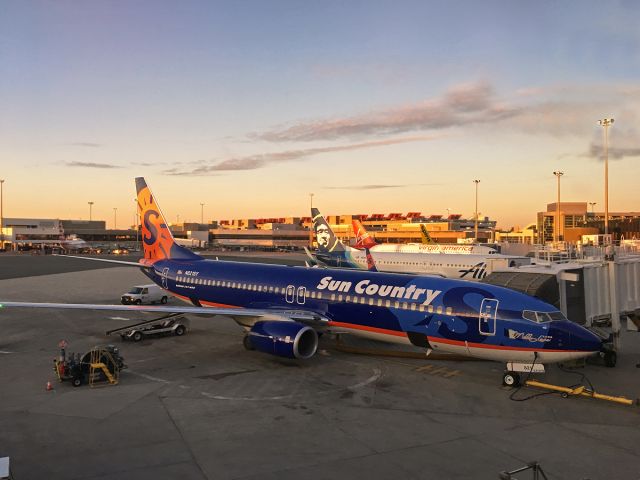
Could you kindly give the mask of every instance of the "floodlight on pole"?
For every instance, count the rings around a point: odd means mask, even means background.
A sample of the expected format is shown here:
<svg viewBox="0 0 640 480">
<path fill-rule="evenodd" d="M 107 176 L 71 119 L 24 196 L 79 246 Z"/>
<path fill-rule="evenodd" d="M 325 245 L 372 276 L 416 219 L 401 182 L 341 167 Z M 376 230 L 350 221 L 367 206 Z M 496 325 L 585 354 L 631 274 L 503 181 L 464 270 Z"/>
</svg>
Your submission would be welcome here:
<svg viewBox="0 0 640 480">
<path fill-rule="evenodd" d="M 117 207 L 115 207 L 113 208 L 114 212 L 114 230 L 118 229 L 117 228 Z"/>
<path fill-rule="evenodd" d="M 557 193 L 556 224 L 555 234 L 554 237 L 556 237 L 554 240 L 559 242 L 560 240 L 561 223 L 560 222 L 560 179 L 564 172 L 560 171 L 554 171 L 553 173 L 557 178 Z"/>
<path fill-rule="evenodd" d="M 601 120 L 598 120 L 598 124 L 603 127 L 604 135 L 604 142 L 603 146 L 604 150 L 605 178 L 604 177 L 605 187 L 604 204 L 605 208 L 604 229 L 605 236 L 609 234 L 608 227 L 609 214 L 608 207 L 608 129 L 614 122 L 614 118 L 605 118 Z"/>
<path fill-rule="evenodd" d="M 478 240 L 478 185 L 481 181 L 478 179 L 474 179 L 473 181 L 475 184 L 475 241 L 477 244 Z"/>
<path fill-rule="evenodd" d="M 201 224 L 204 224 L 203 215 L 203 210 L 205 205 L 204 203 L 200 203 L 201 209 Z"/>
<path fill-rule="evenodd" d="M 89 221 L 92 221 L 92 207 L 94 203 L 93 201 L 89 201 L 88 203 L 89 207 Z"/>
</svg>

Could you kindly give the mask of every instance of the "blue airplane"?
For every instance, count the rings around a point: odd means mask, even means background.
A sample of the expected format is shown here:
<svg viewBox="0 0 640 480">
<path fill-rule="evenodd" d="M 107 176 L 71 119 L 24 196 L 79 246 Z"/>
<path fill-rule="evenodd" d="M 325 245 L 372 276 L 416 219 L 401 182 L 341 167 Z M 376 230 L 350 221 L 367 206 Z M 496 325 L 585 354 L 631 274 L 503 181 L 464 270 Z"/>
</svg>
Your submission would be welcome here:
<svg viewBox="0 0 640 480">
<path fill-rule="evenodd" d="M 319 333 L 346 333 L 383 341 L 418 346 L 430 351 L 447 352 L 508 363 L 502 383 L 513 386 L 519 382 L 518 371 L 528 371 L 536 366 L 589 356 L 601 352 L 602 340 L 586 329 L 570 321 L 553 306 L 533 297 L 501 287 L 454 279 L 349 269 L 313 268 L 208 260 L 176 244 L 156 200 L 143 178 L 136 178 L 137 197 L 142 229 L 144 257 L 139 263 L 111 260 L 106 261 L 137 266 L 156 284 L 190 304 L 183 306 L 142 306 L 9 302 L 0 302 L 5 307 L 63 308 L 120 311 L 135 311 L 229 316 L 245 329 L 244 347 L 262 352 L 295 359 L 308 359 L 316 353 Z"/>
</svg>

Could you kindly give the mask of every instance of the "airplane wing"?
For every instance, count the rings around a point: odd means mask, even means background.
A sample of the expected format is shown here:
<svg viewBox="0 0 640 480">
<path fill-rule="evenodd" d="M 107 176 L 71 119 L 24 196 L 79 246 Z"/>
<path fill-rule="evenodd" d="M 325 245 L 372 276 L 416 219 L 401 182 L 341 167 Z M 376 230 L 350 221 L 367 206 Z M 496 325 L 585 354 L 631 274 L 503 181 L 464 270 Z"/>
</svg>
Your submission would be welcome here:
<svg viewBox="0 0 640 480">
<path fill-rule="evenodd" d="M 52 256 L 58 256 L 68 258 L 73 258 L 85 260 L 101 262 L 119 264 L 131 266 L 135 266 L 139 268 L 150 268 L 150 266 L 141 263 L 128 261 L 107 259 L 99 258 L 95 258 L 82 256 L 66 255 L 59 255 L 55 254 Z"/>
<path fill-rule="evenodd" d="M 99 311 L 119 311 L 166 314 L 171 313 L 179 313 L 206 316 L 213 316 L 224 315 L 232 318 L 241 326 L 249 328 L 258 321 L 293 321 L 303 323 L 318 329 L 324 328 L 328 326 L 329 319 L 318 313 L 303 310 L 279 309 L 255 309 L 187 306 L 160 306 L 126 305 L 84 304 L 10 302 L 0 302 L 0 309 L 5 307 L 28 308 L 86 310 Z"/>
</svg>

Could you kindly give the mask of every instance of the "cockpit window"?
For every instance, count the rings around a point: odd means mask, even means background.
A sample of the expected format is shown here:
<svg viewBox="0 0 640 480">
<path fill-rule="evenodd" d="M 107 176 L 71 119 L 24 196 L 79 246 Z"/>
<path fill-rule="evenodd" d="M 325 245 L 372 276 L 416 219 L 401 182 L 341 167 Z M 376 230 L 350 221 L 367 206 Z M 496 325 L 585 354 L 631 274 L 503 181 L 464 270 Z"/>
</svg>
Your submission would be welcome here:
<svg viewBox="0 0 640 480">
<path fill-rule="evenodd" d="M 524 310 L 523 313 L 523 318 L 537 323 L 544 323 L 549 322 L 555 320 L 566 320 L 566 317 L 560 311 L 550 312 L 540 312 L 536 311 Z"/>
</svg>

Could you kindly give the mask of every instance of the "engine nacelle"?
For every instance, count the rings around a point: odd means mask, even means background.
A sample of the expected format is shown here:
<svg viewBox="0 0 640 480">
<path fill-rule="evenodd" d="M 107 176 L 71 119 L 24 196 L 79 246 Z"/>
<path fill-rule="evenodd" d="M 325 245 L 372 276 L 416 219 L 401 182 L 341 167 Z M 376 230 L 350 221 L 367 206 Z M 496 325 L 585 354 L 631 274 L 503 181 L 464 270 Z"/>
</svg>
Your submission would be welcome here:
<svg viewBox="0 0 640 480">
<path fill-rule="evenodd" d="M 249 332 L 249 338 L 252 346 L 259 351 L 287 358 L 303 359 L 307 359 L 313 356 L 317 350 L 318 342 L 318 336 L 314 329 L 298 322 L 280 321 L 260 321 L 255 323 Z"/>
</svg>

